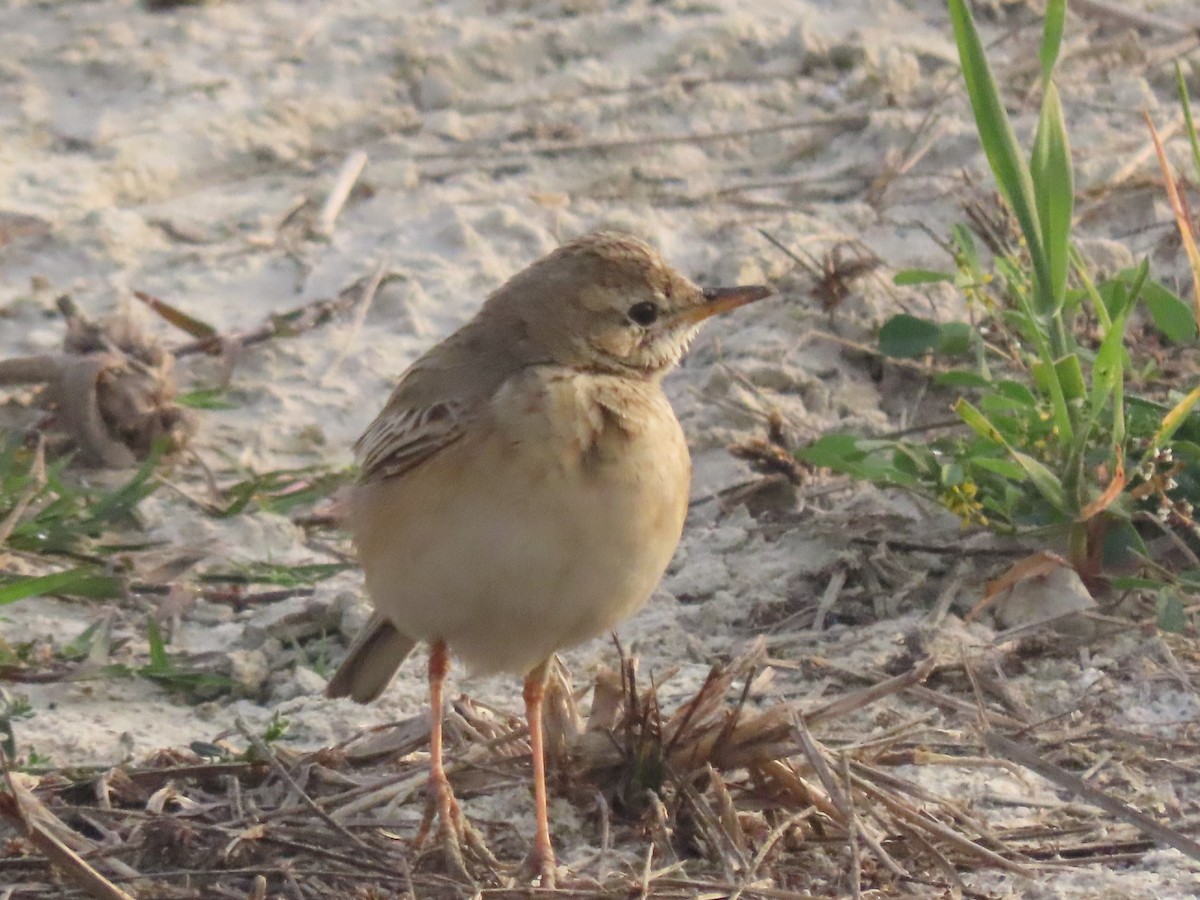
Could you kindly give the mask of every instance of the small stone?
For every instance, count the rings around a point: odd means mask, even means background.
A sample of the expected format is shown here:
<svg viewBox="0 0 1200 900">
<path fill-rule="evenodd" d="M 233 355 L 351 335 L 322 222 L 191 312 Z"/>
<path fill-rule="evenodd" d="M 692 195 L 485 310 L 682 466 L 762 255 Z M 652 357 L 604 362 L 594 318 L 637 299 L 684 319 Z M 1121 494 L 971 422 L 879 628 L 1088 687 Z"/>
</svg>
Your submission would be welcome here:
<svg viewBox="0 0 1200 900">
<path fill-rule="evenodd" d="M 313 669 L 303 666 L 297 666 L 293 674 L 293 681 L 306 693 L 320 694 L 326 687 L 327 679 Z"/>
<path fill-rule="evenodd" d="M 458 97 L 458 92 L 455 86 L 444 73 L 436 71 L 429 71 L 422 76 L 417 83 L 414 90 L 414 101 L 419 110 L 428 111 L 446 109 L 452 106 Z"/>
<path fill-rule="evenodd" d="M 471 138 L 471 132 L 462 116 L 454 110 L 447 109 L 430 113 L 425 119 L 424 124 L 425 130 L 432 134 L 455 141 L 464 142 Z"/>
<path fill-rule="evenodd" d="M 197 603 L 188 612 L 187 618 L 193 622 L 206 625 L 219 625 L 232 622 L 235 616 L 234 610 L 229 606 L 218 603 Z"/>
<path fill-rule="evenodd" d="M 259 698 L 263 696 L 270 673 L 270 667 L 267 655 L 259 649 L 249 650 L 235 649 L 228 652 L 227 656 L 230 668 L 229 677 L 233 681 L 235 694 L 251 698 Z"/>
<path fill-rule="evenodd" d="M 999 594 L 993 604 L 994 617 L 1002 627 L 1010 630 L 1047 626 L 1060 633 L 1088 637 L 1096 628 L 1096 622 L 1082 614 L 1095 608 L 1096 602 L 1075 570 L 1065 565 L 1053 565 L 1046 571 L 1038 572 L 1022 578 L 1005 591 Z"/>
<path fill-rule="evenodd" d="M 278 703 L 304 696 L 318 696 L 324 692 L 327 683 L 325 678 L 313 670 L 303 666 L 298 666 L 284 677 L 276 681 L 271 690 L 270 695 L 271 702 Z"/>
</svg>

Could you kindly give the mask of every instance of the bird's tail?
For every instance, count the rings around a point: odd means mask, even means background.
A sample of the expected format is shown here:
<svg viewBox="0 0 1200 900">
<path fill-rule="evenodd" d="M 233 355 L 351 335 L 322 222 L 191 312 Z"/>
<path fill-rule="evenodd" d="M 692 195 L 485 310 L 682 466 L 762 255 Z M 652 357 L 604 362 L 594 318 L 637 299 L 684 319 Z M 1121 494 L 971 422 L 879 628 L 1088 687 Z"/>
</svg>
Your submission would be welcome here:
<svg viewBox="0 0 1200 900">
<path fill-rule="evenodd" d="M 376 613 L 357 636 L 346 657 L 328 684 L 325 693 L 330 698 L 350 697 L 356 702 L 365 704 L 375 700 L 385 689 L 401 664 L 417 643 L 402 633 L 388 620 Z"/>
</svg>

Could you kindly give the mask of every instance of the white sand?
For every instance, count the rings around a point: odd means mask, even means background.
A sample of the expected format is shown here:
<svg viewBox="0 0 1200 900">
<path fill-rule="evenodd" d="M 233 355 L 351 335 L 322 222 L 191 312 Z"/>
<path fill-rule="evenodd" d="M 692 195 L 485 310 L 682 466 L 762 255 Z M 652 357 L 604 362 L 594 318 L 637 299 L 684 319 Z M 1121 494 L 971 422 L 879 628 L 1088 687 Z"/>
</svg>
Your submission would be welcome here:
<svg viewBox="0 0 1200 900">
<path fill-rule="evenodd" d="M 887 286 L 891 270 L 917 265 L 946 269 L 948 261 L 919 223 L 940 237 L 963 216 L 955 201 L 962 167 L 986 184 L 943 5 L 933 0 L 603 2 L 599 0 L 464 0 L 415 3 L 255 0 L 149 14 L 131 0 L 56 3 L 9 0 L 0 9 L 0 213 L 24 213 L 46 222 L 48 234 L 17 236 L 0 251 L 0 356 L 53 350 L 62 338 L 52 299 L 64 291 L 97 316 L 144 289 L 227 331 L 251 327 L 271 313 L 335 292 L 382 265 L 402 277 L 382 287 L 360 332 L 348 320 L 246 352 L 232 379 L 237 410 L 204 413 L 195 448 L 216 472 L 350 461 L 349 448 L 409 361 L 471 316 L 488 291 L 564 238 L 604 226 L 636 231 L 704 283 L 777 282 L 784 295 L 711 325 L 669 388 L 695 451 L 697 498 L 746 479 L 749 471 L 724 451 L 729 440 L 761 434 L 765 413 L 777 409 L 800 440 L 832 427 L 883 430 L 931 413 L 900 374 L 874 382 L 860 357 L 812 334 L 817 329 L 864 341 L 883 316 L 900 309 L 957 316 L 959 301 L 949 291 L 900 292 Z M 955 531 L 905 498 L 865 492 L 769 541 L 744 511 L 721 516 L 714 501 L 696 505 L 680 553 L 655 600 L 620 632 L 650 671 L 680 665 L 680 693 L 752 634 L 748 614 L 784 605 L 795 592 L 819 592 L 846 546 L 847 523 L 886 522 L 890 535 Z M 18 723 L 18 742 L 58 762 L 104 762 L 217 735 L 239 714 L 254 724 L 285 712 L 296 746 L 314 746 L 419 710 L 425 697 L 421 663 L 411 660 L 382 701 L 368 709 L 323 700 L 311 674 L 275 673 L 276 701 L 182 705 L 143 680 L 12 686 L 29 695 L 36 715 Z M 1175 117 L 1169 50 L 1180 34 L 1112 29 L 1085 37 L 1104 18 L 1070 18 L 1062 86 L 1083 188 L 1108 180 L 1148 145 L 1137 112 L 1145 104 L 1163 124 Z M 237 560 L 325 561 L 286 518 L 260 513 L 225 520 L 206 518 L 164 490 L 144 505 L 149 534 L 220 569 Z M 1088 661 L 1033 662 L 1011 687 L 1046 716 L 1072 707 L 1098 676 L 1131 705 L 1130 721 L 1147 730 L 1197 716 L 1194 695 L 1157 684 L 1153 701 L 1165 712 L 1140 711 L 1147 687 L 1116 677 L 1124 659 L 1147 651 L 1133 638 Z M 1051 869 L 1034 885 L 979 877 L 980 888 L 1001 897 L 1187 897 L 1200 894 L 1200 868 L 1165 850 L 1124 869 Z M 818 256 L 838 240 L 860 240 L 884 260 L 883 275 L 865 278 L 830 318 L 806 292 L 812 281 L 756 231 Z M 1129 191 L 1105 206 L 1083 202 L 1085 234 L 1151 250 L 1172 233 L 1158 193 Z M 778 641 L 777 654 L 823 654 L 853 669 L 884 664 L 916 617 Z M 3 630 L 10 642 L 48 635 L 69 642 L 101 611 L 88 605 L 37 600 L 4 609 Z M 304 200 L 319 208 L 343 159 L 365 151 L 367 196 L 353 195 L 326 241 L 282 221 Z M 1027 27 L 995 52 L 1024 135 L 1035 116 L 1036 27 Z M 253 612 L 235 618 L 200 608 L 187 615 L 172 650 L 198 652 L 239 646 Z M 872 204 L 867 190 L 888 164 L 900 164 L 929 109 L 938 111 L 928 152 Z M 994 785 L 990 770 L 960 769 L 934 786 L 986 802 L 987 790 L 1028 792 L 1028 784 Z M 318 586 L 318 600 L 361 607 L 359 576 L 348 573 Z M 516 710 L 517 686 L 501 679 L 465 685 L 472 695 Z M 610 642 L 601 639 L 568 655 L 579 678 L 613 655 Z M 184 386 L 213 384 L 219 365 L 192 357 L 179 367 Z M 1177 24 L 1197 14 L 1190 2 L 1128 4 Z M 996 2 L 1004 21 L 987 25 L 990 38 L 1032 18 L 1019 4 Z M 776 681 L 781 696 L 807 696 L 815 686 L 788 672 Z M 532 831 L 527 795 L 512 793 L 523 830 Z M 592 836 L 559 834 L 568 860 Z M 142 613 L 126 611 L 119 627 L 136 636 Z M 1154 174 L 1145 158 L 1135 176 Z"/>
</svg>

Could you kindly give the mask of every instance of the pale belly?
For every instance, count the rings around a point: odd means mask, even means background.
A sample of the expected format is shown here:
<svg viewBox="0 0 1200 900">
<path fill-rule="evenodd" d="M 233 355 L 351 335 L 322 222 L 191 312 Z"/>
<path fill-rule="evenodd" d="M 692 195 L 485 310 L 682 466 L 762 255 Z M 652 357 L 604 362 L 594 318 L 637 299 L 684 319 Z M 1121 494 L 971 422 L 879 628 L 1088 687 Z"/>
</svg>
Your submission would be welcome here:
<svg viewBox="0 0 1200 900">
<path fill-rule="evenodd" d="M 540 422 L 524 423 L 517 433 L 481 440 L 466 439 L 449 446 L 406 476 L 357 487 L 351 520 L 373 603 L 407 636 L 428 641 L 442 639 L 476 674 L 502 671 L 525 674 L 558 650 L 603 633 L 644 605 L 659 582 L 677 546 L 686 512 L 690 462 L 674 415 L 642 433 L 612 433 L 586 463 L 561 440 L 561 421 L 549 432 Z"/>
</svg>

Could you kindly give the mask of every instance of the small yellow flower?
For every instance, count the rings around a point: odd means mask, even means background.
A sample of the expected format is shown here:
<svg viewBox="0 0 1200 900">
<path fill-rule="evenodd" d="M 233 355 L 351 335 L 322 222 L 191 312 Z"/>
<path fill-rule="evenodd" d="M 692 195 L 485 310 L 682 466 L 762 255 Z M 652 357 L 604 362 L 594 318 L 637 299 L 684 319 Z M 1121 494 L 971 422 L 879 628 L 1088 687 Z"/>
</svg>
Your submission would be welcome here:
<svg viewBox="0 0 1200 900">
<path fill-rule="evenodd" d="M 976 498 L 978 486 L 969 480 L 955 485 L 950 486 L 943 490 L 939 497 L 939 501 L 953 514 L 959 517 L 964 528 L 974 523 L 987 526 L 987 517 L 982 514 L 983 505 Z"/>
</svg>

